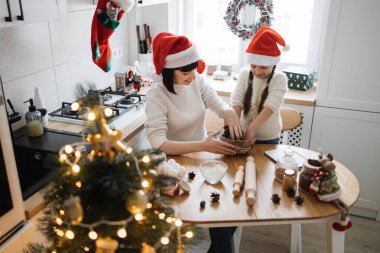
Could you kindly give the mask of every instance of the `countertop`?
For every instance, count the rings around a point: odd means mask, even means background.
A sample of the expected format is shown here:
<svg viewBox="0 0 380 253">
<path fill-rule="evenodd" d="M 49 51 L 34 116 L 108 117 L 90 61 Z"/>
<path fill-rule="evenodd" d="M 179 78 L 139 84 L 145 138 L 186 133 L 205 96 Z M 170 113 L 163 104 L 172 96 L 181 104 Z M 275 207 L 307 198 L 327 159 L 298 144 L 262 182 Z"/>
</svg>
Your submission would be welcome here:
<svg viewBox="0 0 380 253">
<path fill-rule="evenodd" d="M 314 85 L 313 87 L 306 91 L 302 91 L 291 89 L 285 94 L 285 103 L 290 104 L 300 105 L 307 106 L 315 106 L 316 94 L 317 89 Z M 225 81 L 219 80 L 214 80 L 212 75 L 208 75 L 204 74 L 205 81 L 209 83 L 217 92 L 218 95 L 221 96 L 230 97 L 230 96 L 236 85 L 237 80 L 234 80 L 231 75 Z"/>
</svg>

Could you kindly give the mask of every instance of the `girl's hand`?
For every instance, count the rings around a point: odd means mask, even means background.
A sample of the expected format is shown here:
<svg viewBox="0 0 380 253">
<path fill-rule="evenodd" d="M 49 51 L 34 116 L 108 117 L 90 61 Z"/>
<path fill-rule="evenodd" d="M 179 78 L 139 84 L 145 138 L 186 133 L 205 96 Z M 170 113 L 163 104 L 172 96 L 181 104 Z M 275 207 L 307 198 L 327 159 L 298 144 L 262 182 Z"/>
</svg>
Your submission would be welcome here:
<svg viewBox="0 0 380 253">
<path fill-rule="evenodd" d="M 215 138 L 215 136 L 220 132 L 215 132 L 211 134 L 207 137 L 207 138 L 203 140 L 204 150 L 205 151 L 212 153 L 219 154 L 233 155 L 236 154 L 235 147 L 234 145 L 224 142 L 221 141 Z"/>
<path fill-rule="evenodd" d="M 234 139 L 236 138 L 239 139 L 243 136 L 243 131 L 241 126 L 239 117 L 236 112 L 236 111 L 232 109 L 229 109 L 224 112 L 224 125 L 228 125 L 231 138 Z"/>
<path fill-rule="evenodd" d="M 254 139 L 255 135 L 255 129 L 253 127 L 249 126 L 247 129 L 246 134 L 246 140 L 250 140 Z"/>
</svg>

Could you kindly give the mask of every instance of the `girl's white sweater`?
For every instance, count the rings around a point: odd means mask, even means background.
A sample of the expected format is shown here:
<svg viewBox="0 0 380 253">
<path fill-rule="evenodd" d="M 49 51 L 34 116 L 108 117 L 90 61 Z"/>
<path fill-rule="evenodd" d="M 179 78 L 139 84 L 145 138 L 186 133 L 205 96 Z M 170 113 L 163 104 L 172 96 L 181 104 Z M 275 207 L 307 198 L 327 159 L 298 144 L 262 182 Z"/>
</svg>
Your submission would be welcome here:
<svg viewBox="0 0 380 253">
<path fill-rule="evenodd" d="M 231 108 L 228 104 L 223 101 L 209 85 L 205 83 L 203 77 L 197 75 L 195 80 L 191 84 L 187 85 L 174 84 L 174 89 L 177 94 L 174 94 L 168 91 L 162 82 L 156 83 L 148 92 L 146 96 L 146 104 L 145 111 L 147 118 L 145 124 L 148 139 L 153 148 L 159 148 L 166 140 L 177 141 L 196 141 L 201 140 L 207 137 L 207 133 L 205 127 L 205 113 L 208 108 L 215 113 L 222 117 L 224 111 Z"/>
<path fill-rule="evenodd" d="M 287 77 L 283 72 L 275 71 L 275 72 L 269 85 L 269 91 L 268 96 L 264 104 L 264 107 L 268 107 L 274 112 L 271 116 L 257 131 L 257 140 L 270 140 L 279 137 L 282 127 L 282 122 L 279 110 L 284 100 L 284 95 L 287 90 Z M 258 115 L 258 107 L 261 99 L 261 95 L 266 85 L 266 79 L 253 78 L 253 89 L 251 103 L 251 107 L 246 118 L 242 110 L 241 122 L 244 132 L 248 126 Z M 235 89 L 232 94 L 231 101 L 232 107 L 237 105 L 243 107 L 244 97 L 247 89 L 250 69 L 249 68 L 245 68 L 240 71 L 238 81 Z"/>
</svg>

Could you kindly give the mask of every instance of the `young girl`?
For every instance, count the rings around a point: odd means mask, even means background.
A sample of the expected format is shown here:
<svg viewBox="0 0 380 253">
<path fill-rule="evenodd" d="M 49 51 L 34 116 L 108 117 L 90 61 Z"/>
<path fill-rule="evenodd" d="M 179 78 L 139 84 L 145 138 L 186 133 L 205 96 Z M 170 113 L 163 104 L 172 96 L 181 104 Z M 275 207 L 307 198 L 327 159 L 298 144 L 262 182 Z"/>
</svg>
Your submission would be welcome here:
<svg viewBox="0 0 380 253">
<path fill-rule="evenodd" d="M 230 130 L 238 137 L 242 135 L 242 129 L 236 112 L 226 103 L 222 100 L 210 86 L 205 83 L 203 79 L 195 70 L 204 71 L 204 62 L 200 60 L 196 47 L 184 36 L 179 36 L 168 33 L 160 33 L 153 39 L 153 56 L 157 77 L 157 81 L 147 93 L 145 110 L 147 117 L 145 125 L 148 138 L 153 148 L 159 149 L 169 155 L 175 155 L 193 152 L 206 151 L 213 153 L 226 154 L 230 155 L 235 154 L 235 146 L 218 140 L 215 137 L 217 133 L 214 133 L 208 136 L 205 128 L 205 114 L 207 107 L 224 119 L 225 125 L 228 125 Z"/>
<path fill-rule="evenodd" d="M 277 144 L 282 127 L 279 109 L 284 99 L 284 95 L 287 90 L 287 77 L 282 72 L 276 71 L 276 65 L 280 60 L 280 56 L 281 52 L 278 47 L 277 43 L 285 47 L 285 41 L 278 33 L 269 27 L 263 26 L 257 32 L 250 43 L 246 51 L 248 61 L 250 64 L 250 68 L 242 69 L 239 75 L 238 82 L 236 87 L 232 94 L 232 106 L 241 118 L 242 127 L 246 134 L 246 139 L 252 139 L 256 136 L 256 143 Z"/>
</svg>

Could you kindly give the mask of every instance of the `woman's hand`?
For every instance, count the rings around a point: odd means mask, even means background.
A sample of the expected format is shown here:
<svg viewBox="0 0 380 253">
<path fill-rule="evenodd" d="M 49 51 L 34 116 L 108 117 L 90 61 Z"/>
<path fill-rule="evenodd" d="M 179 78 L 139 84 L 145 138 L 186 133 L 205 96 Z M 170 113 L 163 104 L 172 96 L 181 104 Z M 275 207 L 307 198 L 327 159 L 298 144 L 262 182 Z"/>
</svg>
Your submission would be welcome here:
<svg viewBox="0 0 380 253">
<path fill-rule="evenodd" d="M 224 112 L 224 125 L 228 125 L 229 130 L 231 138 L 234 139 L 236 138 L 239 139 L 243 136 L 243 131 L 241 126 L 239 117 L 234 109 L 229 109 Z"/>
<path fill-rule="evenodd" d="M 209 153 L 223 154 L 232 155 L 236 154 L 235 147 L 234 145 L 224 142 L 221 141 L 215 138 L 215 136 L 220 132 L 215 132 L 211 134 L 207 137 L 207 138 L 203 140 L 204 151 L 211 152 Z"/>
</svg>

